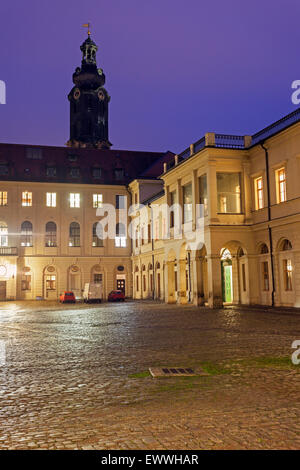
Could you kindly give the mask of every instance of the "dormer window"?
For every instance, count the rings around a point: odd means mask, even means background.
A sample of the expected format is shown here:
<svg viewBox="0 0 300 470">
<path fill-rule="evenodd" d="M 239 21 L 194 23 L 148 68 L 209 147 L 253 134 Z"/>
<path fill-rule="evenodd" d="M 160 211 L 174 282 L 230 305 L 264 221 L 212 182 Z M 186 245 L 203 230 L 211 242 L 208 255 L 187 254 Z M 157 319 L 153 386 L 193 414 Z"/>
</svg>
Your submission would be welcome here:
<svg viewBox="0 0 300 470">
<path fill-rule="evenodd" d="M 70 171 L 70 176 L 73 178 L 78 178 L 80 175 L 80 169 L 78 168 L 71 168 Z"/>
<path fill-rule="evenodd" d="M 68 160 L 72 162 L 74 162 L 78 160 L 78 155 L 74 154 L 69 154 L 68 156 Z"/>
<path fill-rule="evenodd" d="M 101 178 L 101 168 L 93 168 L 92 170 L 92 174 L 93 178 Z"/>
<path fill-rule="evenodd" d="M 122 180 L 124 177 L 124 169 L 120 168 L 114 170 L 115 179 L 118 180 Z"/>
<path fill-rule="evenodd" d="M 57 172 L 56 169 L 56 167 L 52 166 L 54 167 L 47 167 L 46 170 L 46 175 L 49 177 L 55 177 Z"/>
<path fill-rule="evenodd" d="M 0 164 L 0 175 L 7 175 L 8 173 L 8 165 L 6 164 Z"/>
</svg>

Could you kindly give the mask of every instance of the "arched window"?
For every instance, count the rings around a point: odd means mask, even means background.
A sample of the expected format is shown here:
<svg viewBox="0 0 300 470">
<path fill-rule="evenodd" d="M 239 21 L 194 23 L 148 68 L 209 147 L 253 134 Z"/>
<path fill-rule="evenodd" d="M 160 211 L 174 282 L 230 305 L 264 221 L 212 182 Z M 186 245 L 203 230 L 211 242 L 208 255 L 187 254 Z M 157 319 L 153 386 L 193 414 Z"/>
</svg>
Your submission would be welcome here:
<svg viewBox="0 0 300 470">
<path fill-rule="evenodd" d="M 70 224 L 69 233 L 69 246 L 74 247 L 79 247 L 80 245 L 80 227 L 79 223 L 75 222 L 73 222 Z"/>
<path fill-rule="evenodd" d="M 292 246 L 291 242 L 287 239 L 283 240 L 283 241 L 281 245 L 281 251 L 287 251 L 292 250 Z"/>
<path fill-rule="evenodd" d="M 46 247 L 56 247 L 57 245 L 57 227 L 55 223 L 51 221 L 46 224 L 45 244 Z"/>
<path fill-rule="evenodd" d="M 96 221 L 93 225 L 92 232 L 92 246 L 95 247 L 103 247 L 103 228 L 101 223 L 97 222 Z"/>
<path fill-rule="evenodd" d="M 116 225 L 116 229 L 115 246 L 118 247 L 126 247 L 126 232 L 125 227 L 123 223 L 117 223 Z"/>
<path fill-rule="evenodd" d="M 20 243 L 21 241 L 21 246 L 32 246 L 33 244 L 33 230 L 32 223 L 28 221 L 24 221 L 21 226 L 21 238 Z"/>
<path fill-rule="evenodd" d="M 8 246 L 8 228 L 6 224 L 2 222 L 0 222 L 0 246 Z"/>
<path fill-rule="evenodd" d="M 260 250 L 260 254 L 265 254 L 269 253 L 269 251 L 268 247 L 264 242 L 262 245 L 261 243 Z"/>
</svg>

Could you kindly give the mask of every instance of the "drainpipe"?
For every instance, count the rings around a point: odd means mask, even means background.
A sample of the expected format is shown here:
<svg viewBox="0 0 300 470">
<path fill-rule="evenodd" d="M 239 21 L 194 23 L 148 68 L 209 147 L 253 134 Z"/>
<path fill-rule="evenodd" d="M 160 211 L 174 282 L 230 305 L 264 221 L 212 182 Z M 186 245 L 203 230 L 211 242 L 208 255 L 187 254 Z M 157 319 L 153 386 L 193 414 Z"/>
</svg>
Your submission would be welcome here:
<svg viewBox="0 0 300 470">
<path fill-rule="evenodd" d="M 271 212 L 270 191 L 270 187 L 269 164 L 269 156 L 268 149 L 264 146 L 264 142 L 260 143 L 260 144 L 262 148 L 265 152 L 265 165 L 266 169 L 267 189 L 267 197 L 268 207 L 267 205 L 268 213 L 268 230 L 270 250 L 271 269 L 272 279 L 272 307 L 274 307 L 275 285 L 274 263 L 273 252 L 273 246 L 272 229 L 270 225 L 271 219 Z"/>
</svg>

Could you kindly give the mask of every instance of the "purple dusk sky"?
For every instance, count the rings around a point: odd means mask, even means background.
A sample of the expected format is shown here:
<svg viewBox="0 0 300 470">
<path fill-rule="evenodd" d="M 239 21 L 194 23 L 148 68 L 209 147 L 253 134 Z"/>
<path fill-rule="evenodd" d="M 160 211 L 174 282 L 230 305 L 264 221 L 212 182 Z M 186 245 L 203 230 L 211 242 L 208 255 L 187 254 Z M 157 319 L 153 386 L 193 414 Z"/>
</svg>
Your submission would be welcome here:
<svg viewBox="0 0 300 470">
<path fill-rule="evenodd" d="M 92 25 L 92 39 L 99 45 L 97 60 L 106 75 L 106 88 L 111 96 L 109 126 L 109 136 L 114 149 L 150 150 L 179 152 L 208 132 L 252 134 L 297 108 L 291 101 L 291 82 L 300 78 L 300 0 L 252 0 L 248 2 L 237 0 L 111 0 L 106 2 L 98 0 L 48 0 L 3 0 L 0 7 L 1 20 L 0 39 L 0 79 L 7 83 L 7 105 L 0 105 L 0 142 L 53 145 L 64 146 L 69 136 L 69 105 L 67 95 L 72 87 L 72 74 L 81 61 L 80 45 L 87 36 L 82 24 L 90 21 Z"/>
</svg>

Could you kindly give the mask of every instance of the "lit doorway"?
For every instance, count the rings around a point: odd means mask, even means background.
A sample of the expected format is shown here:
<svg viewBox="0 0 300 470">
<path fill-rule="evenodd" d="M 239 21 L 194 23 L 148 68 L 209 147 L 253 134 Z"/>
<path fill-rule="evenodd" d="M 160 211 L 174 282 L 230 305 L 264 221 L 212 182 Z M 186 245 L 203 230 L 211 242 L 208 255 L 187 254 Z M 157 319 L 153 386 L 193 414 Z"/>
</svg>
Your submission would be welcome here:
<svg viewBox="0 0 300 470">
<path fill-rule="evenodd" d="M 227 249 L 225 249 L 222 254 L 221 260 L 222 282 L 223 301 L 226 303 L 232 303 L 233 297 L 232 271 L 232 260 L 230 251 Z"/>
</svg>

